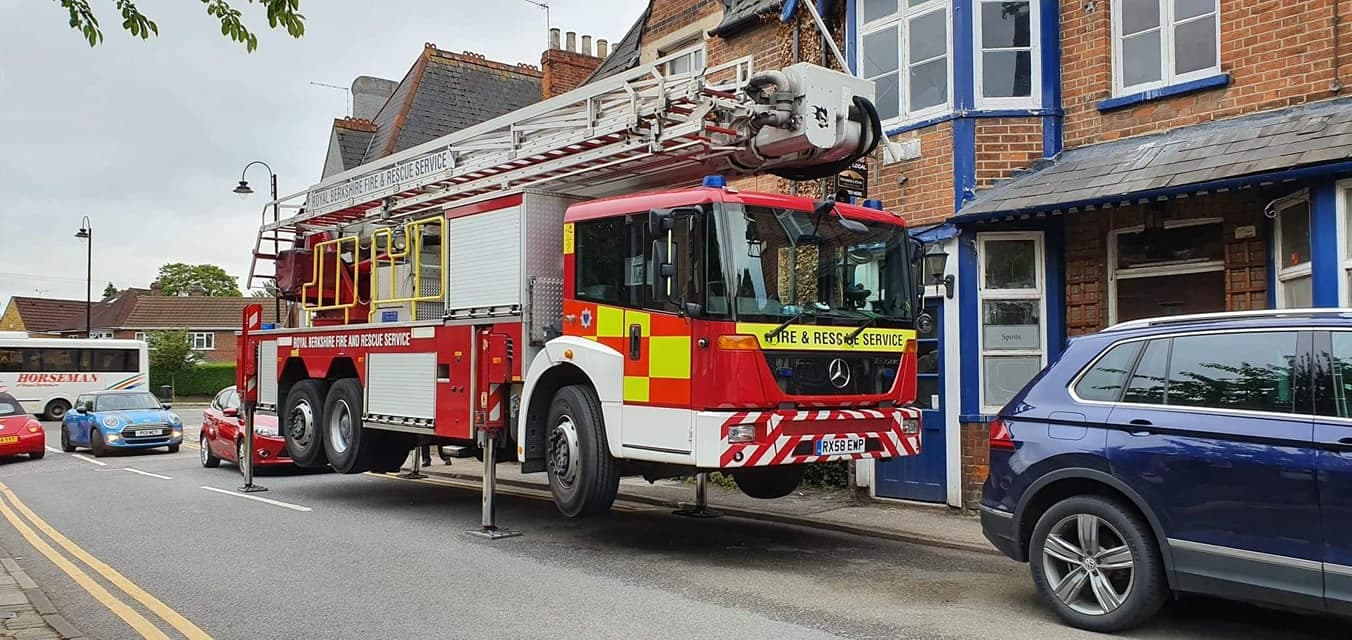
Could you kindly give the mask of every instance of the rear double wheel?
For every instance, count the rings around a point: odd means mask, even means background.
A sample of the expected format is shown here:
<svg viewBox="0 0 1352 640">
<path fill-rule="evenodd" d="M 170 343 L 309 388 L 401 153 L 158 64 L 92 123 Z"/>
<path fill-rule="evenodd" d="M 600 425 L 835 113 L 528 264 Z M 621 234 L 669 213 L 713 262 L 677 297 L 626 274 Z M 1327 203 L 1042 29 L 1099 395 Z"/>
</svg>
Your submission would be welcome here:
<svg viewBox="0 0 1352 640">
<path fill-rule="evenodd" d="M 600 404 L 595 394 L 588 386 L 572 385 L 560 389 L 553 399 L 548 416 L 548 431 L 546 437 L 546 465 L 551 491 L 558 509 L 569 518 L 602 514 L 609 510 L 616 496 L 619 482 L 618 466 L 609 452 Z"/>
<path fill-rule="evenodd" d="M 406 434 L 366 428 L 363 422 L 363 395 L 360 383 L 357 379 L 343 379 L 333 383 L 327 395 L 324 410 L 323 442 L 329 463 L 337 472 L 348 474 L 363 473 L 369 471 L 389 472 L 399 470 L 413 444 L 412 436 Z"/>
<path fill-rule="evenodd" d="M 326 401 L 327 385 L 322 380 L 308 379 L 294 384 L 286 396 L 282 416 L 284 437 L 294 464 L 303 468 L 321 468 L 327 463 L 323 429 L 324 408 Z"/>
</svg>

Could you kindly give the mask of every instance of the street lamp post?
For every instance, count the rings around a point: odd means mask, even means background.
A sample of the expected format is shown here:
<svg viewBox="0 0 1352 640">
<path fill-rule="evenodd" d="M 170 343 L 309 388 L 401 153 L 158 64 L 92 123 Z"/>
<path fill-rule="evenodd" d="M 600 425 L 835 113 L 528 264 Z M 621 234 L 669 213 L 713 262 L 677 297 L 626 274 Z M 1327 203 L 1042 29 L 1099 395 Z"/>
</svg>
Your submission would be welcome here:
<svg viewBox="0 0 1352 640">
<path fill-rule="evenodd" d="M 246 493 L 264 491 L 268 489 L 253 483 L 253 463 L 255 436 L 255 418 L 256 400 L 251 396 L 242 403 L 244 423 L 244 450 L 239 462 L 240 469 L 244 477 L 244 485 L 238 490 Z M 243 197 L 254 193 L 244 176 L 250 167 L 256 164 L 261 165 L 269 172 L 271 181 L 271 193 L 274 222 L 278 221 L 279 217 L 276 175 L 267 164 L 261 161 L 253 161 L 245 165 L 238 185 L 233 191 Z M 281 307 L 280 292 L 276 288 L 274 279 L 275 322 L 281 325 Z M 245 285 L 250 286 L 252 282 Z"/>
<path fill-rule="evenodd" d="M 233 192 L 243 197 L 254 193 L 245 178 L 245 174 L 251 166 L 257 164 L 265 168 L 270 173 L 270 191 L 274 222 L 279 222 L 279 208 L 278 199 L 277 176 L 266 163 L 259 161 L 253 161 L 245 165 L 241 173 L 241 179 Z M 276 290 L 275 279 L 274 282 L 274 295 L 275 315 L 274 319 L 278 326 L 282 326 L 280 292 Z"/>
<path fill-rule="evenodd" d="M 91 338 L 92 281 L 92 225 L 88 216 L 83 216 L 81 226 L 75 235 L 76 238 L 82 239 L 87 242 L 86 314 L 86 322 L 85 335 L 86 339 Z"/>
</svg>

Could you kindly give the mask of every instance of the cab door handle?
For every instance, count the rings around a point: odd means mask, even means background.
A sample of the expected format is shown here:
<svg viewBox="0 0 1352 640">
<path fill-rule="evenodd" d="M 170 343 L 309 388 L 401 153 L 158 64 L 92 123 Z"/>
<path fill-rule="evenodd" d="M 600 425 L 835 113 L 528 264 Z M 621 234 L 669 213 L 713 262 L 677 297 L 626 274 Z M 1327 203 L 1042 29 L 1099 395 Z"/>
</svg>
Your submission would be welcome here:
<svg viewBox="0 0 1352 640">
<path fill-rule="evenodd" d="M 631 360 L 637 360 L 641 359 L 641 326 L 638 324 L 631 324 L 630 327 L 629 355 Z"/>
</svg>

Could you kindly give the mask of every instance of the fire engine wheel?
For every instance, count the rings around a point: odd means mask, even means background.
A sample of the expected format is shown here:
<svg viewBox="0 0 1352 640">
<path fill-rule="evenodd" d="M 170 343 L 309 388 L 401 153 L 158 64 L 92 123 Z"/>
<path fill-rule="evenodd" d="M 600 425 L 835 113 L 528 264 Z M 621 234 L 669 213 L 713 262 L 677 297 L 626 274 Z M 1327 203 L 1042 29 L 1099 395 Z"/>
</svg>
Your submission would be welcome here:
<svg viewBox="0 0 1352 640">
<path fill-rule="evenodd" d="M 322 430 L 323 408 L 327 389 L 324 381 L 308 379 L 296 383 L 287 394 L 284 409 L 284 433 L 287 446 L 296 465 L 303 468 L 321 468 L 327 463 Z"/>
<path fill-rule="evenodd" d="M 368 472 L 375 450 L 379 448 L 380 438 L 362 426 L 362 390 L 359 380 L 348 378 L 334 382 L 327 395 L 324 410 L 323 444 L 330 465 L 339 473 L 350 474 Z"/>
<path fill-rule="evenodd" d="M 749 497 L 760 499 L 775 499 L 789 495 L 798 487 L 805 470 L 803 466 L 774 466 L 756 469 L 736 471 L 732 472 L 733 479 L 741 491 Z"/>
<path fill-rule="evenodd" d="M 609 510 L 616 496 L 619 480 L 618 468 L 608 449 L 600 404 L 592 389 L 574 384 L 563 388 L 554 397 L 549 413 L 546 458 L 551 491 L 556 505 L 565 516 L 574 517 L 602 514 Z"/>
</svg>

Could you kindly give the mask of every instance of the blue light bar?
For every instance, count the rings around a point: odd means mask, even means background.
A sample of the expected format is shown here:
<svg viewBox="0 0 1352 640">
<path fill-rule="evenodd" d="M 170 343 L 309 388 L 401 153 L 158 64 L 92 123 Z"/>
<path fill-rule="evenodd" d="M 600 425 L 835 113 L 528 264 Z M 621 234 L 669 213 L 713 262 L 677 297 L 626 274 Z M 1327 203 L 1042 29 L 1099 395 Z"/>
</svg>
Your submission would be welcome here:
<svg viewBox="0 0 1352 640">
<path fill-rule="evenodd" d="M 863 207 L 878 210 L 883 210 L 883 205 L 881 199 L 868 199 L 863 202 Z"/>
<path fill-rule="evenodd" d="M 720 175 L 705 176 L 702 182 L 702 186 L 713 188 L 726 188 L 726 179 Z"/>
</svg>

